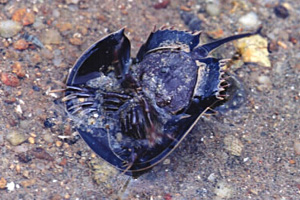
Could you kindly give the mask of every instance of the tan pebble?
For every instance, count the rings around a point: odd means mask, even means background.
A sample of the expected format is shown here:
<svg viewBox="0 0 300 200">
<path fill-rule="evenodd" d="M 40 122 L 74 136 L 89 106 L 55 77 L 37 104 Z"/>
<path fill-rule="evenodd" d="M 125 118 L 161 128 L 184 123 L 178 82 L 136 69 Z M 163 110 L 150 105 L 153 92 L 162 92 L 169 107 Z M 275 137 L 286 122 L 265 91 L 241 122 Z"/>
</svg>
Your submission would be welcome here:
<svg viewBox="0 0 300 200">
<path fill-rule="evenodd" d="M 39 72 L 38 72 L 34 75 L 37 75 L 35 76 L 39 78 L 42 77 L 42 74 Z"/>
<path fill-rule="evenodd" d="M 40 63 L 42 61 L 41 56 L 37 53 L 33 53 L 33 54 L 30 58 L 30 60 L 34 65 Z"/>
<path fill-rule="evenodd" d="M 25 77 L 25 71 L 23 69 L 22 63 L 17 61 L 18 62 L 16 62 L 11 66 L 12 70 L 12 72 L 16 74 L 17 76 L 22 78 Z"/>
<path fill-rule="evenodd" d="M 64 148 L 69 148 L 71 146 L 67 143 L 64 143 Z"/>
<path fill-rule="evenodd" d="M 24 39 L 20 39 L 15 42 L 13 44 L 14 49 L 19 50 L 23 50 L 27 49 L 29 45 L 27 41 Z"/>
<path fill-rule="evenodd" d="M 30 178 L 29 173 L 28 169 L 27 171 L 26 169 L 24 172 L 23 170 L 22 176 L 26 178 Z"/>
<path fill-rule="evenodd" d="M 16 165 L 12 164 L 9 166 L 9 169 L 14 170 L 15 166 Z"/>
<path fill-rule="evenodd" d="M 33 137 L 29 137 L 28 140 L 29 143 L 31 144 L 35 144 L 35 139 Z"/>
<path fill-rule="evenodd" d="M 258 191 L 255 189 L 250 189 L 250 192 L 253 194 L 258 195 Z"/>
<path fill-rule="evenodd" d="M 242 152 L 243 148 L 243 144 L 239 139 L 232 135 L 228 135 L 224 138 L 224 142 L 226 150 L 228 150 L 230 154 L 237 156 L 240 156 Z"/>
<path fill-rule="evenodd" d="M 54 49 L 50 46 L 48 45 L 52 44 L 56 44 L 54 45 L 60 44 L 62 40 L 62 36 L 60 35 L 59 31 L 58 31 L 54 29 L 49 29 L 49 30 L 42 33 L 41 40 L 45 45 L 45 47 L 51 49 L 51 50 Z"/>
<path fill-rule="evenodd" d="M 16 171 L 19 175 L 21 171 L 21 166 L 18 164 L 17 163 L 15 170 L 16 168 Z"/>
<path fill-rule="evenodd" d="M 61 200 L 64 198 L 58 194 L 53 194 L 50 198 L 50 200 Z"/>
<path fill-rule="evenodd" d="M 68 193 L 63 197 L 66 199 L 70 199 L 70 195 Z"/>
<path fill-rule="evenodd" d="M 25 188 L 29 187 L 35 184 L 36 182 L 36 180 L 35 179 L 31 179 L 29 180 L 25 180 L 21 182 L 21 185 Z"/>
<path fill-rule="evenodd" d="M 80 45 L 84 42 L 79 38 L 75 37 L 73 37 L 69 39 L 70 43 L 74 45 Z"/>
<path fill-rule="evenodd" d="M 30 136 L 34 137 L 34 138 L 38 136 L 34 133 L 30 133 Z"/>
<path fill-rule="evenodd" d="M 10 44 L 7 40 L 3 40 L 5 41 L 1 41 L 3 42 L 3 46 L 7 48 L 7 46 L 8 48 Z"/>
<path fill-rule="evenodd" d="M 7 134 L 6 138 L 11 145 L 16 146 L 21 144 L 27 140 L 27 137 L 23 134 L 16 131 L 11 131 L 11 132 Z"/>
<path fill-rule="evenodd" d="M 56 141 L 55 143 L 57 147 L 61 147 L 63 143 L 61 142 L 63 141 Z"/>
<path fill-rule="evenodd" d="M 286 44 L 285 43 L 281 41 L 277 41 L 277 44 L 283 48 L 286 49 L 288 48 Z"/>
<path fill-rule="evenodd" d="M 1 176 L 0 183 L 0 189 L 5 189 L 6 187 L 7 181 L 2 177 Z"/>
<path fill-rule="evenodd" d="M 257 63 L 262 66 L 269 67 L 271 67 L 271 63 L 268 57 L 269 56 L 268 47 L 268 40 L 259 35 L 255 35 L 250 37 L 244 38 L 238 40 L 234 43 L 242 57 L 244 62 L 250 62 Z"/>
<path fill-rule="evenodd" d="M 86 27 L 82 26 L 77 26 L 76 28 L 82 35 L 86 35 L 88 33 L 88 29 Z"/>
<path fill-rule="evenodd" d="M 71 23 L 60 23 L 56 24 L 56 26 L 60 32 L 62 32 L 70 30 L 73 28 Z"/>
<path fill-rule="evenodd" d="M 51 135 L 52 134 L 45 134 L 43 137 L 44 140 L 48 143 L 53 143 L 53 139 Z"/>
</svg>

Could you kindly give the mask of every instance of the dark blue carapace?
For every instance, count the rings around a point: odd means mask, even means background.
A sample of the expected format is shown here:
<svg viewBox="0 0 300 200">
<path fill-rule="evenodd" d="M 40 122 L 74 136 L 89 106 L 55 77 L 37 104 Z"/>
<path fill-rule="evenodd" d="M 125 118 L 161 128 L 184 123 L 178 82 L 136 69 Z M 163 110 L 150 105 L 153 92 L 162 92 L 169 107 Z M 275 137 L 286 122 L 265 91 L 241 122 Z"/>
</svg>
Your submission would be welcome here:
<svg viewBox="0 0 300 200">
<path fill-rule="evenodd" d="M 151 33 L 147 41 L 140 49 L 136 57 L 131 59 L 130 50 L 130 43 L 124 32 L 124 28 L 96 42 L 79 58 L 71 70 L 67 80 L 64 100 L 66 107 L 66 111 L 74 121 L 77 129 L 81 136 L 91 148 L 102 158 L 120 170 L 128 174 L 136 174 L 151 168 L 172 152 L 192 129 L 203 113 L 214 107 L 221 104 L 226 89 L 222 87 L 223 80 L 220 72 L 222 67 L 227 62 L 209 56 L 210 52 L 224 43 L 241 38 L 250 36 L 257 33 L 249 33 L 232 36 L 206 44 L 200 44 L 200 32 L 193 34 L 187 32 L 174 30 L 159 30 Z"/>
</svg>

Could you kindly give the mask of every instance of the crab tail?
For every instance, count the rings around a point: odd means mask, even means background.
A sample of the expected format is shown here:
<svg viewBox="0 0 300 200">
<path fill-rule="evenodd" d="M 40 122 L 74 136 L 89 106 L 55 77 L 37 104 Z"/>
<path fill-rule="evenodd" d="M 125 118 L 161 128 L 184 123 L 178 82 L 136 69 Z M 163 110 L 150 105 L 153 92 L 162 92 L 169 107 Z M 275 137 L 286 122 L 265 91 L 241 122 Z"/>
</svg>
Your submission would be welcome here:
<svg viewBox="0 0 300 200">
<path fill-rule="evenodd" d="M 200 57 L 204 58 L 207 57 L 210 52 L 222 45 L 228 42 L 239 39 L 246 37 L 247 37 L 258 34 L 261 32 L 262 26 L 260 26 L 255 32 L 240 34 L 228 37 L 209 43 L 203 45 L 195 48 L 193 51 L 195 55 L 199 58 Z"/>
</svg>

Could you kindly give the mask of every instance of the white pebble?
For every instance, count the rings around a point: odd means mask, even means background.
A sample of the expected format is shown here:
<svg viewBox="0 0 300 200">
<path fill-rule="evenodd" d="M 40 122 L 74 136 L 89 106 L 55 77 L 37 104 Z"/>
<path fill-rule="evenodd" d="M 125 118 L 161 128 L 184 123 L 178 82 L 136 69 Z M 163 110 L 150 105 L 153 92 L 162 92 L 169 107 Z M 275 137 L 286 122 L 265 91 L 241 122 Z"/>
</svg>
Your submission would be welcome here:
<svg viewBox="0 0 300 200">
<path fill-rule="evenodd" d="M 259 19 L 258 18 L 257 14 L 253 12 L 251 12 L 243 16 L 238 20 L 239 22 L 243 27 L 245 29 L 250 30 L 248 29 L 253 29 L 258 28 L 258 27 L 261 23 Z"/>
<path fill-rule="evenodd" d="M 211 16 L 216 16 L 220 14 L 220 1 L 218 0 L 207 0 L 206 3 L 206 12 Z"/>
<path fill-rule="evenodd" d="M 9 184 L 8 182 L 6 186 L 8 191 L 14 191 L 15 187 L 15 183 L 14 182 L 10 182 Z"/>
<path fill-rule="evenodd" d="M 228 183 L 224 181 L 219 181 L 221 182 L 218 182 L 214 190 L 214 192 L 218 197 L 226 199 L 232 198 L 231 197 L 233 193 L 234 192 L 232 188 Z"/>
<path fill-rule="evenodd" d="M 0 21 L 0 36 L 7 38 L 11 37 L 15 35 L 22 29 L 22 25 L 19 25 L 21 24 L 17 22 L 12 20 L 7 20 L 3 21 Z"/>
</svg>

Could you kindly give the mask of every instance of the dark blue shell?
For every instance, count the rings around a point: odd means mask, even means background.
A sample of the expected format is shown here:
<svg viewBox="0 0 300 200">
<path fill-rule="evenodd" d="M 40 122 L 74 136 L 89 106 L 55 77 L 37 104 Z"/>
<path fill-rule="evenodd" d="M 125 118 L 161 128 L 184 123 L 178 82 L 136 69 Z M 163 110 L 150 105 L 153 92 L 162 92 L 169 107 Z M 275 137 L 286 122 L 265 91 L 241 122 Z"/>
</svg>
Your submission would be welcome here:
<svg viewBox="0 0 300 200">
<path fill-rule="evenodd" d="M 233 36 L 203 45 L 199 44 L 200 33 L 192 34 L 183 31 L 171 30 L 161 30 L 151 33 L 147 41 L 140 49 L 135 59 L 130 58 L 130 42 L 124 34 L 124 28 L 96 42 L 79 58 L 71 70 L 66 83 L 65 101 L 67 113 L 74 121 L 77 129 L 81 136 L 92 149 L 102 158 L 120 170 L 128 174 L 132 174 L 147 170 L 159 162 L 173 151 L 199 120 L 200 116 L 211 108 L 222 99 L 220 95 L 221 91 L 220 87 L 221 81 L 220 69 L 224 63 L 219 59 L 208 57 L 209 52 L 226 42 L 255 34 L 249 33 Z"/>
</svg>

